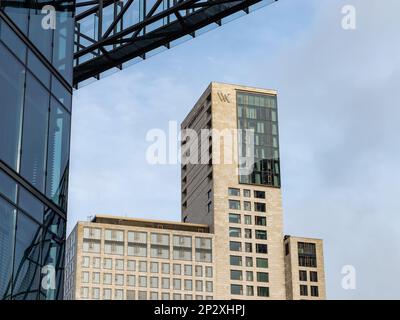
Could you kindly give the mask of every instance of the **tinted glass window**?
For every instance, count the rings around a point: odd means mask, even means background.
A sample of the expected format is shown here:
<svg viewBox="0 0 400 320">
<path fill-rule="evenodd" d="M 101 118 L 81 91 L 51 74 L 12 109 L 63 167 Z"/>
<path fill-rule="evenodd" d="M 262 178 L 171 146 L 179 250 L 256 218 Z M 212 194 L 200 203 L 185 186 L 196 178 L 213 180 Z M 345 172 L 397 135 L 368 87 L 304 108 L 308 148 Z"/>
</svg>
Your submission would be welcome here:
<svg viewBox="0 0 400 320">
<path fill-rule="evenodd" d="M 4 200 L 0 196 L 0 251 L 2 254 L 0 258 L 0 299 L 2 299 L 5 295 L 11 293 L 7 289 L 11 279 L 12 271 L 12 254 L 14 239 L 15 224 L 15 220 L 16 210 Z"/>
<path fill-rule="evenodd" d="M 53 31 L 53 29 L 46 29 L 42 27 L 42 23 L 44 16 L 41 12 L 41 10 L 31 9 L 30 8 L 29 31 L 29 38 L 47 59 L 51 61 Z"/>
<path fill-rule="evenodd" d="M 21 172 L 23 176 L 37 188 L 41 191 L 44 191 L 45 164 L 46 158 L 47 134 L 48 122 L 49 95 L 41 84 L 29 74 L 27 76 L 26 93 L 24 118 L 22 146 Z"/>
<path fill-rule="evenodd" d="M 19 207 L 25 211 L 31 216 L 36 219 L 39 223 L 42 223 L 43 219 L 43 215 L 44 207 L 42 203 L 35 197 L 29 192 L 24 189 L 25 188 L 20 187 L 19 196 Z"/>
<path fill-rule="evenodd" d="M 17 168 L 21 130 L 22 112 L 25 74 L 25 69 L 1 43 L 0 45 L 0 115 L 0 159 L 7 163 L 11 167 L 15 169 Z"/>
<path fill-rule="evenodd" d="M 2 40 L 6 45 L 22 62 L 25 62 L 26 56 L 26 47 L 20 38 L 7 26 L 5 22 L 3 22 L 0 18 L 0 40 Z"/>
<path fill-rule="evenodd" d="M 46 193 L 55 203 L 66 209 L 67 190 L 68 172 L 69 149 L 70 127 L 70 116 L 58 102 L 53 98 L 51 104 L 48 142 L 47 176 Z"/>
</svg>

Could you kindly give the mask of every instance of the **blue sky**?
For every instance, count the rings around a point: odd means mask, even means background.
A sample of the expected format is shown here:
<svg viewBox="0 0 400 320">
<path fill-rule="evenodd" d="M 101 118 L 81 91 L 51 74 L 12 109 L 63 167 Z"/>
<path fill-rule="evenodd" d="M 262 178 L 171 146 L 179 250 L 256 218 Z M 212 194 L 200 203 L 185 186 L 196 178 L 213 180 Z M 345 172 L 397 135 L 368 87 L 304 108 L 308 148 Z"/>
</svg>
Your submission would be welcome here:
<svg viewBox="0 0 400 320">
<path fill-rule="evenodd" d="M 80 220 L 99 213 L 173 220 L 180 220 L 180 169 L 178 165 L 150 166 L 146 161 L 146 133 L 153 128 L 167 129 L 169 121 L 181 122 L 210 81 L 221 81 L 277 89 L 279 93 L 280 134 L 285 234 L 324 238 L 328 299 L 399 298 L 400 234 L 398 230 L 400 206 L 398 199 L 400 184 L 399 112 L 400 92 L 400 43 L 398 39 L 400 2 L 396 0 L 281 0 L 271 6 L 259 10 L 124 70 L 76 91 L 74 96 L 69 207 L 69 230 Z M 346 31 L 341 28 L 341 10 L 344 4 L 353 4 L 357 10 L 357 30 Z M 344 290 L 341 286 L 341 270 L 344 265 L 353 265 L 356 269 L 356 290 Z"/>
</svg>

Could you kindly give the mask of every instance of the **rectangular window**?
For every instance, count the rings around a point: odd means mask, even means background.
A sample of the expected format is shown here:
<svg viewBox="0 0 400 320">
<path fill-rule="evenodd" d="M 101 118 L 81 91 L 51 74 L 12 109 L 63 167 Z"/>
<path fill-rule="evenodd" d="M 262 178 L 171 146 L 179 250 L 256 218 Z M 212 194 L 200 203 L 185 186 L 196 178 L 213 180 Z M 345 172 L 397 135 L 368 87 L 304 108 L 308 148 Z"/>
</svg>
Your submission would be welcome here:
<svg viewBox="0 0 400 320">
<path fill-rule="evenodd" d="M 257 198 L 261 199 L 265 199 L 265 191 L 261 191 L 255 190 L 254 193 L 254 197 Z"/>
<path fill-rule="evenodd" d="M 317 267 L 316 250 L 316 248 L 315 243 L 310 243 L 298 242 L 298 258 L 299 266 L 304 267 Z"/>
<path fill-rule="evenodd" d="M 253 258 L 251 257 L 246 257 L 246 267 L 253 267 Z"/>
<path fill-rule="evenodd" d="M 158 300 L 158 292 L 150 292 L 150 300 Z"/>
<path fill-rule="evenodd" d="M 92 283 L 96 284 L 100 284 L 100 273 L 98 272 L 93 272 L 92 275 Z"/>
<path fill-rule="evenodd" d="M 134 260 L 128 260 L 127 263 L 127 270 L 130 271 L 135 271 L 136 269 L 136 261 Z"/>
<path fill-rule="evenodd" d="M 209 281 L 206 281 L 206 292 L 213 292 L 213 282 Z"/>
<path fill-rule="evenodd" d="M 83 256 L 82 261 L 82 267 L 89 267 L 90 265 L 90 257 L 87 256 Z"/>
<path fill-rule="evenodd" d="M 193 287 L 192 289 L 192 280 L 188 279 L 185 279 L 184 282 L 184 290 L 188 291 L 192 291 Z"/>
<path fill-rule="evenodd" d="M 147 277 L 145 276 L 139 276 L 139 287 L 147 287 Z"/>
<path fill-rule="evenodd" d="M 245 252 L 250 253 L 253 251 L 252 248 L 252 243 L 245 243 Z"/>
<path fill-rule="evenodd" d="M 89 281 L 89 272 L 82 272 L 82 277 L 81 279 L 82 283 L 88 283 Z"/>
<path fill-rule="evenodd" d="M 147 272 L 147 262 L 145 261 L 139 261 L 139 272 Z"/>
<path fill-rule="evenodd" d="M 213 277 L 213 271 L 212 267 L 208 266 L 207 267 L 206 265 L 205 270 L 206 277 L 211 278 Z"/>
<path fill-rule="evenodd" d="M 124 270 L 124 260 L 120 259 L 116 259 L 115 262 L 115 269 L 118 270 Z"/>
<path fill-rule="evenodd" d="M 87 287 L 81 287 L 81 297 L 84 298 L 89 298 L 89 288 Z"/>
<path fill-rule="evenodd" d="M 242 271 L 238 270 L 231 270 L 230 273 L 230 279 L 233 280 L 241 280 L 239 281 L 243 280 L 243 276 Z"/>
<path fill-rule="evenodd" d="M 112 259 L 108 258 L 104 258 L 103 261 L 103 268 L 106 269 L 112 269 Z"/>
<path fill-rule="evenodd" d="M 257 295 L 261 297 L 269 297 L 269 287 L 257 287 Z"/>
<path fill-rule="evenodd" d="M 307 285 L 300 285 L 300 295 L 303 296 L 308 296 L 308 289 Z"/>
<path fill-rule="evenodd" d="M 266 226 L 267 224 L 266 217 L 256 216 L 255 217 L 255 225 L 262 226 Z"/>
<path fill-rule="evenodd" d="M 256 264 L 257 268 L 268 268 L 268 259 L 264 258 L 256 258 Z"/>
<path fill-rule="evenodd" d="M 169 274 L 170 272 L 170 264 L 168 263 L 162 263 L 162 273 L 165 274 Z"/>
<path fill-rule="evenodd" d="M 267 240 L 267 231 L 263 230 L 255 230 L 255 238 L 258 239 L 263 240 Z"/>
<path fill-rule="evenodd" d="M 254 203 L 255 209 L 255 211 L 258 212 L 266 212 L 266 205 L 265 203 L 261 203 L 256 202 Z"/>
<path fill-rule="evenodd" d="M 196 280 L 195 284 L 196 286 L 196 291 L 198 292 L 202 292 L 203 290 L 203 281 L 201 280 Z"/>
<path fill-rule="evenodd" d="M 184 275 L 187 276 L 192 276 L 192 265 L 185 265 L 184 268 Z"/>
<path fill-rule="evenodd" d="M 245 215 L 244 218 L 244 223 L 247 225 L 251 225 L 252 223 L 252 219 L 250 215 Z"/>
<path fill-rule="evenodd" d="M 124 275 L 122 274 L 116 274 L 115 277 L 115 285 L 120 285 L 120 286 L 124 285 Z"/>
<path fill-rule="evenodd" d="M 196 277 L 202 277 L 203 275 L 203 267 L 201 266 L 196 266 L 195 269 L 195 273 Z"/>
<path fill-rule="evenodd" d="M 230 265 L 239 266 L 243 265 L 242 264 L 242 257 L 238 256 L 232 256 L 231 254 L 230 259 Z"/>
<path fill-rule="evenodd" d="M 173 289 L 176 290 L 181 290 L 181 279 L 177 279 L 175 277 L 173 280 Z"/>
<path fill-rule="evenodd" d="M 246 281 L 252 281 L 254 280 L 254 276 L 252 271 L 246 271 Z"/>
<path fill-rule="evenodd" d="M 99 299 L 100 299 L 100 289 L 98 288 L 92 288 L 92 298 L 96 300 Z"/>
<path fill-rule="evenodd" d="M 311 288 L 310 286 L 311 296 L 316 297 L 320 296 L 319 295 L 318 288 L 318 286 L 311 286 Z"/>
<path fill-rule="evenodd" d="M 103 284 L 107 285 L 111 285 L 112 283 L 112 274 L 110 273 L 104 273 L 103 276 Z"/>
<path fill-rule="evenodd" d="M 249 296 L 254 296 L 254 287 L 252 286 L 246 286 L 246 295 Z"/>
<path fill-rule="evenodd" d="M 318 282 L 318 275 L 316 271 L 310 271 L 310 281 L 313 282 Z"/>
<path fill-rule="evenodd" d="M 247 189 L 244 189 L 243 192 L 244 197 L 249 197 L 247 198 L 251 197 L 251 191 Z"/>
<path fill-rule="evenodd" d="M 243 287 L 244 286 L 240 285 L 231 284 L 231 294 L 234 295 L 243 295 Z"/>
<path fill-rule="evenodd" d="M 229 213 L 229 222 L 231 223 L 235 223 L 240 224 L 241 222 L 241 218 L 240 214 Z"/>
<path fill-rule="evenodd" d="M 247 211 L 251 211 L 251 202 L 249 201 L 244 201 L 244 210 Z"/>
<path fill-rule="evenodd" d="M 158 281 L 158 277 L 150 277 L 150 287 L 153 288 L 158 288 L 159 286 Z"/>
<path fill-rule="evenodd" d="M 131 287 L 135 286 L 135 276 L 133 275 L 128 275 L 127 278 L 127 285 L 129 286 L 133 286 Z"/>
<path fill-rule="evenodd" d="M 307 271 L 301 270 L 299 272 L 299 281 L 307 281 Z"/>
<path fill-rule="evenodd" d="M 239 228 L 230 227 L 229 229 L 229 233 L 230 237 L 241 237 L 241 229 Z"/>
<path fill-rule="evenodd" d="M 170 287 L 170 279 L 168 278 L 162 278 L 162 289 L 169 289 Z"/>
<path fill-rule="evenodd" d="M 265 283 L 269 282 L 269 274 L 264 272 L 257 272 L 257 281 L 260 282 L 267 282 Z"/>
<path fill-rule="evenodd" d="M 247 239 L 251 239 L 252 237 L 252 230 L 250 229 L 245 229 L 245 238 Z"/>
<path fill-rule="evenodd" d="M 240 189 L 236 188 L 229 188 L 228 191 L 228 195 L 231 196 L 240 196 Z"/>
<path fill-rule="evenodd" d="M 176 275 L 181 275 L 181 265 L 179 264 L 174 264 L 173 267 L 173 274 Z"/>
<path fill-rule="evenodd" d="M 159 263 L 157 262 L 151 262 L 150 265 L 150 272 L 153 273 L 158 273 Z"/>
<path fill-rule="evenodd" d="M 242 209 L 241 208 L 240 205 L 240 201 L 236 200 L 229 200 L 229 209 L 238 210 Z"/>
</svg>

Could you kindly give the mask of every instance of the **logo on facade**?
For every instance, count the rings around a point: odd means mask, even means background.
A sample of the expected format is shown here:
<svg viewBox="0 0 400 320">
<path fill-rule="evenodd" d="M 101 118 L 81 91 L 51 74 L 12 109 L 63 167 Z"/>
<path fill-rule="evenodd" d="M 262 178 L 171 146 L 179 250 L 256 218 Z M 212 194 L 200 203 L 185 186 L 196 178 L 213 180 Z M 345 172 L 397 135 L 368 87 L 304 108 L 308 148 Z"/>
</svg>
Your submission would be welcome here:
<svg viewBox="0 0 400 320">
<path fill-rule="evenodd" d="M 218 92 L 217 94 L 221 102 L 230 103 L 230 94 L 222 93 L 223 92 Z"/>
</svg>

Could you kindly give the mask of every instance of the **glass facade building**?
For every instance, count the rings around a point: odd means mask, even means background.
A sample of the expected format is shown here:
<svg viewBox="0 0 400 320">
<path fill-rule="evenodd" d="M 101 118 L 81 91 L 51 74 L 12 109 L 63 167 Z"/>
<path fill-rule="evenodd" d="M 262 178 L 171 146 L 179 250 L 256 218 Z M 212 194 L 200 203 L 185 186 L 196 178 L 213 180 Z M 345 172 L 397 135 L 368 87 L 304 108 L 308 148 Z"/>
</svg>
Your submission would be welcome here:
<svg viewBox="0 0 400 320">
<path fill-rule="evenodd" d="M 279 137 L 278 128 L 277 99 L 277 95 L 260 94 L 237 91 L 237 104 L 238 126 L 243 136 L 238 139 L 243 142 L 239 146 L 239 157 L 246 157 L 247 150 L 254 150 L 254 164 L 252 172 L 248 174 L 239 174 L 239 183 L 270 186 L 279 188 L 281 184 L 280 179 Z M 246 135 L 246 130 L 252 130 L 254 133 L 254 139 L 249 139 Z M 247 146 L 250 142 L 253 146 Z"/>
<path fill-rule="evenodd" d="M 61 299 L 63 291 L 63 279 L 66 224 L 69 154 L 72 93 L 74 2 L 46 1 L 0 1 L 0 222 L 0 299 Z"/>
</svg>

